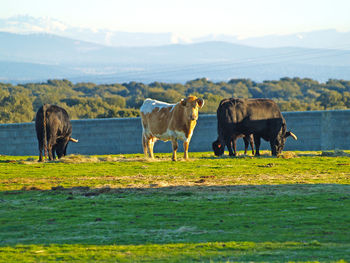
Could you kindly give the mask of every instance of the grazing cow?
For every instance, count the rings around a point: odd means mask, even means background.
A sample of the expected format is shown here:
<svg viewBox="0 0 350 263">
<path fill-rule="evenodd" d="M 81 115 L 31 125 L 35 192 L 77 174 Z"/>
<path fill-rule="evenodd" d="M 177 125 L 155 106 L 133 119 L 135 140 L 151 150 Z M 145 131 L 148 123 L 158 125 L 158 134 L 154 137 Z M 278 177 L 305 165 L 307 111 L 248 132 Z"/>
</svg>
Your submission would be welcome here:
<svg viewBox="0 0 350 263">
<path fill-rule="evenodd" d="M 188 149 L 190 140 L 198 118 L 198 110 L 203 107 L 204 103 L 203 99 L 192 96 L 186 98 L 175 104 L 170 104 L 151 99 L 146 99 L 140 109 L 143 132 L 142 133 L 142 143 L 145 156 L 149 155 L 150 158 L 154 158 L 153 150 L 154 144 L 158 139 L 165 141 L 171 140 L 173 151 L 172 160 L 176 162 L 176 152 L 178 148 L 177 140 L 182 140 L 184 148 L 184 159 L 188 160 Z"/>
<path fill-rule="evenodd" d="M 245 154 L 246 156 L 248 148 L 249 144 L 250 143 L 252 150 L 252 155 L 254 155 L 254 143 L 253 141 L 254 139 L 252 134 L 248 135 L 250 136 L 246 136 L 243 134 L 235 135 L 237 134 L 232 134 L 231 142 L 230 142 L 228 147 L 229 155 L 230 156 L 236 156 L 237 153 L 236 148 L 236 142 L 238 138 L 243 138 L 245 147 L 244 155 Z M 219 146 L 218 140 L 214 142 L 213 141 L 212 147 L 216 156 L 220 156 L 224 154 L 225 146 L 224 144 L 222 148 L 220 144 Z M 233 147 L 233 152 L 232 150 Z"/>
<path fill-rule="evenodd" d="M 274 101 L 267 99 L 237 99 L 232 98 L 222 100 L 217 110 L 218 130 L 218 139 L 213 143 L 214 153 L 222 151 L 221 148 L 225 145 L 229 148 L 232 136 L 232 135 L 243 134 L 247 136 L 253 133 L 256 150 L 256 156 L 260 156 L 259 147 L 260 149 L 261 138 L 270 142 L 272 155 L 278 156 L 282 151 L 287 137 L 291 136 L 293 139 L 297 140 L 297 137 L 291 132 L 287 130 L 286 123 L 280 111 L 278 106 Z"/>
<path fill-rule="evenodd" d="M 43 162 L 43 156 L 42 152 L 44 148 L 45 159 L 49 154 L 49 160 L 55 160 L 55 151 L 59 159 L 60 158 L 66 155 L 66 151 L 67 147 L 69 141 L 78 142 L 78 140 L 71 138 L 72 130 L 72 126 L 70 122 L 69 117 L 65 109 L 62 108 L 55 105 L 45 104 L 37 111 L 35 122 L 36 131 L 39 147 L 39 162 Z"/>
</svg>

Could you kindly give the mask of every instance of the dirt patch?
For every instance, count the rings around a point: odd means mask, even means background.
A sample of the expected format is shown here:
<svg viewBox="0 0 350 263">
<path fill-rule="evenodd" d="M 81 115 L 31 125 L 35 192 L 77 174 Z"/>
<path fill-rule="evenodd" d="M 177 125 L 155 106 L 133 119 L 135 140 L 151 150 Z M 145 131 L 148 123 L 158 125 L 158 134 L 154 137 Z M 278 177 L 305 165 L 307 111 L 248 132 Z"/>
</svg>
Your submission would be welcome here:
<svg viewBox="0 0 350 263">
<path fill-rule="evenodd" d="M 268 168 L 273 167 L 276 165 L 273 163 L 269 163 L 265 165 L 258 165 L 258 167 Z"/>
<path fill-rule="evenodd" d="M 290 159 L 298 157 L 298 156 L 295 152 L 287 151 L 288 152 L 283 152 L 280 156 L 281 158 L 286 159 Z"/>
<path fill-rule="evenodd" d="M 143 161 L 146 159 L 142 158 L 128 158 L 124 156 L 120 155 L 121 156 L 104 156 L 98 157 L 94 156 L 76 155 L 72 154 L 61 158 L 62 159 L 56 159 L 53 161 L 46 160 L 43 162 L 48 163 L 65 163 L 69 164 L 86 163 L 91 163 L 110 162 L 131 161 Z M 28 158 L 24 160 L 8 160 L 5 162 L 10 163 L 17 163 L 30 165 L 39 163 L 37 159 L 32 158 Z"/>
<path fill-rule="evenodd" d="M 172 160 L 170 158 L 156 157 L 155 159 L 151 159 L 143 157 L 143 155 L 139 157 L 140 156 L 132 157 L 127 157 L 122 155 L 114 156 L 109 155 L 107 156 L 97 156 L 79 155 L 71 154 L 60 159 L 56 159 L 53 161 L 45 160 L 45 163 L 65 163 L 69 164 L 90 163 L 113 162 L 160 162 L 168 160 Z M 9 163 L 10 162 L 24 164 L 38 164 L 37 160 L 33 158 L 28 158 L 24 160 L 10 160 L 4 161 Z"/>
<path fill-rule="evenodd" d="M 24 160 L 18 160 L 14 161 L 14 162 L 22 164 L 37 164 L 39 163 L 38 160 L 31 157 L 29 158 L 28 158 Z"/>
</svg>

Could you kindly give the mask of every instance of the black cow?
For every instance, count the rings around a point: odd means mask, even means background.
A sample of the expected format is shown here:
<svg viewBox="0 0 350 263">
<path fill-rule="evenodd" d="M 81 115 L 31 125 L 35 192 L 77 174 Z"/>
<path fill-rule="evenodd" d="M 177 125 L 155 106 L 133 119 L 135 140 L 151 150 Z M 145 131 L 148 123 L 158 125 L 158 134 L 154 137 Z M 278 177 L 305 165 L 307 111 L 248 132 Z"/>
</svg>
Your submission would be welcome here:
<svg viewBox="0 0 350 263">
<path fill-rule="evenodd" d="M 42 152 L 44 148 L 45 159 L 49 154 L 49 160 L 55 160 L 55 152 L 59 158 L 66 155 L 67 146 L 69 141 L 78 142 L 78 140 L 71 138 L 72 130 L 72 126 L 70 122 L 68 114 L 65 109 L 62 108 L 55 105 L 45 104 L 37 111 L 35 122 L 37 136 L 39 147 L 39 162 L 43 161 L 43 156 Z"/>
<path fill-rule="evenodd" d="M 254 156 L 254 148 L 253 135 L 246 136 L 243 134 L 232 134 L 231 137 L 231 141 L 229 144 L 229 146 L 227 146 L 229 153 L 230 156 L 236 156 L 237 152 L 236 151 L 236 142 L 238 138 L 243 138 L 245 147 L 244 155 L 245 154 L 246 156 L 248 148 L 250 142 L 250 144 L 252 149 L 252 153 Z M 213 141 L 212 147 L 216 156 L 220 156 L 225 153 L 224 152 L 225 148 L 225 144 L 222 145 L 217 143 L 217 141 L 215 141 L 214 143 Z"/>
<path fill-rule="evenodd" d="M 237 99 L 231 98 L 222 100 L 217 110 L 218 130 L 218 139 L 213 143 L 214 153 L 217 152 L 223 151 L 221 148 L 225 145 L 229 148 L 232 135 L 244 134 L 245 136 L 254 135 L 254 139 L 256 151 L 256 156 L 260 156 L 259 147 L 260 149 L 261 138 L 270 142 L 272 155 L 279 155 L 282 151 L 284 147 L 286 139 L 289 136 L 296 140 L 298 139 L 293 133 L 287 130 L 286 123 L 280 111 L 278 106 L 274 101 L 267 99 Z"/>
</svg>

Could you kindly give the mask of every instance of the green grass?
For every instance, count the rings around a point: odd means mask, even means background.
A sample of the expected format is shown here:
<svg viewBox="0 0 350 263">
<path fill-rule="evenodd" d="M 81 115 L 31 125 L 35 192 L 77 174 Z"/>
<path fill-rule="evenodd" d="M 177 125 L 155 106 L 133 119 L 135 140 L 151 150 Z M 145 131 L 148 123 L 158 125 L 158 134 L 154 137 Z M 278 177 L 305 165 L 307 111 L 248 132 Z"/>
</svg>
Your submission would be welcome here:
<svg viewBox="0 0 350 263">
<path fill-rule="evenodd" d="M 0 167 L 1 171 L 0 184 L 0 190 L 19 190 L 25 187 L 35 187 L 41 189 L 51 189 L 51 187 L 60 185 L 64 187 L 85 186 L 96 188 L 106 186 L 122 188 L 139 187 L 159 187 L 184 185 L 188 186 L 199 185 L 251 185 L 274 184 L 312 184 L 327 183 L 350 184 L 350 162 L 348 156 L 330 157 L 320 156 L 318 152 L 311 153 L 299 153 L 298 158 L 285 159 L 266 156 L 258 158 L 248 156 L 244 158 L 214 157 L 212 153 L 191 153 L 191 161 L 184 161 L 172 162 L 169 154 L 159 154 L 155 161 L 146 161 L 142 155 L 120 155 L 99 158 L 108 160 L 101 163 L 96 157 L 87 157 L 81 156 L 68 158 L 67 162 L 54 162 L 40 163 L 36 162 L 37 158 L 0 156 Z M 80 163 L 70 163 L 75 161 Z"/>
<path fill-rule="evenodd" d="M 108 262 L 136 262 L 140 261 L 175 262 L 292 261 L 318 261 L 331 262 L 350 259 L 350 160 L 349 156 L 328 157 L 320 156 L 319 152 L 299 152 L 295 158 L 286 159 L 268 157 L 214 158 L 211 153 L 191 153 L 191 161 L 170 162 L 170 154 L 159 154 L 156 161 L 147 161 L 140 155 L 127 155 L 84 157 L 74 155 L 61 162 L 38 163 L 29 157 L 0 156 L 0 262 L 72 261 L 89 262 L 101 261 Z"/>
</svg>

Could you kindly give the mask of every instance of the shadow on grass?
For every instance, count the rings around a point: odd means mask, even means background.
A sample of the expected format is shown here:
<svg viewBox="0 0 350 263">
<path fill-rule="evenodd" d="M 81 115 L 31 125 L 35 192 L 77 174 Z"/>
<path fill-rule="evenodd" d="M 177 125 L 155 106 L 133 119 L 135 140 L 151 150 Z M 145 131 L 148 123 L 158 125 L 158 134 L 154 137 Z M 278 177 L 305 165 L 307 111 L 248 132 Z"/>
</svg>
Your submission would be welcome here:
<svg viewBox="0 0 350 263">
<path fill-rule="evenodd" d="M 205 185 L 201 186 L 177 186 L 157 187 L 156 185 L 146 188 L 142 187 L 116 188 L 109 187 L 91 188 L 87 186 L 79 186 L 66 188 L 60 185 L 51 187 L 49 190 L 44 190 L 34 186 L 30 187 L 24 187 L 20 190 L 1 191 L 6 195 L 21 194 L 27 192 L 58 193 L 74 195 L 91 196 L 97 196 L 103 194 L 114 194 L 118 195 L 123 194 L 134 194 L 147 195 L 160 194 L 182 196 L 189 196 L 197 194 L 211 193 L 212 194 L 219 193 L 239 195 L 262 195 L 266 194 L 271 195 L 284 195 L 300 193 L 301 194 L 306 195 L 319 192 L 325 193 L 326 192 L 343 193 L 349 195 L 350 191 L 350 185 L 328 184 L 284 184 L 280 185 L 238 185 L 216 186 L 209 186 Z"/>
<path fill-rule="evenodd" d="M 151 257 L 145 262 L 154 262 L 159 255 L 159 262 L 164 262 L 179 255 L 188 255 L 188 258 L 180 258 L 172 262 L 215 261 L 221 262 L 228 259 L 246 261 L 287 261 L 304 259 L 315 260 L 316 253 L 328 251 L 324 259 L 344 258 L 349 247 L 348 236 L 344 230 L 348 219 L 344 208 L 349 207 L 350 185 L 324 184 L 314 184 L 304 185 L 292 184 L 283 185 L 190 186 L 159 187 L 149 188 L 91 188 L 82 186 L 66 188 L 62 186 L 56 186 L 47 191 L 32 187 L 17 191 L 0 192 L 0 205 L 3 201 L 3 211 L 10 211 L 5 221 L 8 227 L 1 234 L 7 242 L 1 244 L 3 252 L 9 251 L 5 262 L 27 262 L 26 257 L 14 260 L 14 256 L 22 256 L 27 252 L 29 260 L 41 256 L 47 256 L 54 261 L 63 260 L 62 255 L 67 254 L 67 261 L 73 260 L 73 254 L 79 261 L 90 252 L 90 258 L 85 262 L 97 262 L 96 257 L 101 254 L 101 261 L 111 258 L 108 262 L 116 262 L 116 253 L 124 253 L 120 261 L 130 258 L 129 262 L 139 262 L 146 257 Z M 101 245 L 119 244 L 110 248 L 111 253 L 107 255 Z M 47 262 L 46 258 L 42 258 L 41 262 Z M 59 246 L 65 246 L 60 251 Z"/>
</svg>

